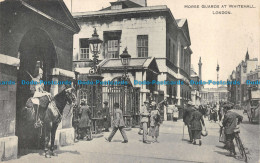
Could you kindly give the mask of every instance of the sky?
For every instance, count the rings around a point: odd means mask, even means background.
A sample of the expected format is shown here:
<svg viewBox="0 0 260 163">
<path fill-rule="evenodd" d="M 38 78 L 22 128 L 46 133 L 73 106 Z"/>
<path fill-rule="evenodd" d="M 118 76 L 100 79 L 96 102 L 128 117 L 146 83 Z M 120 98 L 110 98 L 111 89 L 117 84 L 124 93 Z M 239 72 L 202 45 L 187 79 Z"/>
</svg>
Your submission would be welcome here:
<svg viewBox="0 0 260 163">
<path fill-rule="evenodd" d="M 259 58 L 260 52 L 259 44 L 260 34 L 260 0 L 147 0 L 147 6 L 166 5 L 170 9 L 175 19 L 186 18 L 188 23 L 191 41 L 191 48 L 193 52 L 191 59 L 191 63 L 197 73 L 198 71 L 198 66 L 199 56 L 202 60 L 202 80 L 217 80 L 216 66 L 218 62 L 220 67 L 219 76 L 219 80 L 226 80 L 231 73 L 236 67 L 245 57 L 248 48 L 250 58 Z M 103 7 L 108 7 L 111 1 L 117 1 L 115 0 L 63 0 L 71 11 L 71 1 L 72 3 L 72 12 L 77 12 L 94 11 L 99 10 Z M 220 5 L 219 7 L 222 7 L 221 5 L 254 5 L 253 8 L 240 8 L 232 9 L 224 6 L 222 8 L 202 8 L 202 5 Z M 230 11 L 232 14 L 213 14 L 214 11 Z M 199 8 L 185 8 L 184 5 L 199 5 Z"/>
</svg>

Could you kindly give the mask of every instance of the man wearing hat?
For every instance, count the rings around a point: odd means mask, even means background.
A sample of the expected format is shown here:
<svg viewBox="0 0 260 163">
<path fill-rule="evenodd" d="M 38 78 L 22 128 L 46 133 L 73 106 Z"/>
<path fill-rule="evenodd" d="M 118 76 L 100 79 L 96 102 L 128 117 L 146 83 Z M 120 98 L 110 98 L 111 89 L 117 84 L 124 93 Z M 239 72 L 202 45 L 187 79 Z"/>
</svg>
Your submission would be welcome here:
<svg viewBox="0 0 260 163">
<path fill-rule="evenodd" d="M 108 102 L 106 101 L 103 102 L 104 106 L 102 110 L 103 120 L 103 125 L 105 129 L 105 132 L 109 132 L 109 128 L 111 123 L 110 111 L 108 106 Z"/>
<path fill-rule="evenodd" d="M 192 101 L 188 101 L 187 106 L 188 107 L 184 108 L 183 115 L 183 121 L 185 125 L 187 125 L 189 135 L 190 141 L 191 142 L 193 141 L 191 129 L 190 131 L 190 123 L 192 111 L 193 113 L 195 110 L 194 105 Z"/>
<path fill-rule="evenodd" d="M 147 141 L 148 127 L 149 118 L 150 114 L 149 109 L 149 101 L 145 101 L 144 104 L 145 105 L 141 108 L 140 112 L 141 118 L 141 123 L 143 130 L 143 143 L 149 144 L 151 143 Z"/>
<path fill-rule="evenodd" d="M 109 142 L 111 142 L 111 141 L 113 137 L 117 131 L 119 129 L 124 140 L 124 141 L 121 142 L 124 143 L 128 143 L 128 140 L 126 134 L 124 130 L 125 124 L 123 119 L 123 115 L 122 111 L 119 107 L 119 103 L 114 103 L 114 109 L 115 107 L 114 116 L 113 125 L 113 129 L 111 133 L 108 138 L 104 138 Z"/>
<path fill-rule="evenodd" d="M 233 107 L 232 105 L 228 106 L 228 105 L 224 108 L 226 108 L 227 112 L 224 116 L 223 123 L 224 131 L 226 139 L 226 146 L 227 148 L 230 152 L 229 156 L 232 156 L 233 153 L 235 157 L 236 155 L 235 148 L 233 140 L 234 140 L 235 136 L 235 131 L 238 127 L 236 126 L 241 123 L 243 119 L 243 117 L 235 112 L 232 111 Z"/>
</svg>

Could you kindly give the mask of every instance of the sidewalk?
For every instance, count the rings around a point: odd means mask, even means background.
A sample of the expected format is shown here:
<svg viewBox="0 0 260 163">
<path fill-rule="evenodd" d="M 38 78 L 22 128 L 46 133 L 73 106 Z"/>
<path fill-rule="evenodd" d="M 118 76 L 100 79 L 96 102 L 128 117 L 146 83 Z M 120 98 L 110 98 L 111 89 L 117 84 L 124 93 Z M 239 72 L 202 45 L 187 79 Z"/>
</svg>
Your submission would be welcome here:
<svg viewBox="0 0 260 163">
<path fill-rule="evenodd" d="M 108 133 L 104 133 L 104 137 L 93 139 L 92 141 L 81 141 L 70 146 L 61 147 L 58 152 L 59 156 L 46 159 L 43 154 L 43 151 L 36 151 L 36 153 L 32 153 L 22 156 L 18 160 L 7 161 L 10 162 L 22 162 L 24 163 L 35 162 L 39 163 L 44 162 L 57 162 L 61 163 L 74 162 L 72 163 L 81 162 L 91 163 L 94 162 L 106 162 L 110 163 L 121 162 L 150 162 L 148 163 L 157 162 L 228 162 L 241 162 L 234 158 L 224 156 L 229 153 L 221 147 L 224 145 L 218 142 L 218 133 L 219 127 L 217 123 L 210 123 L 206 120 L 206 124 L 209 134 L 207 137 L 203 137 L 202 142 L 202 146 L 189 144 L 188 141 L 188 135 L 186 126 L 185 131 L 184 140 L 182 140 L 183 123 L 180 119 L 178 122 L 164 121 L 160 129 L 159 143 L 145 144 L 142 143 L 142 136 L 137 134 L 139 129 L 135 128 L 126 132 L 130 143 L 125 144 L 121 144 L 122 138 L 119 131 L 111 142 L 106 142 L 104 138 L 110 134 Z"/>
</svg>

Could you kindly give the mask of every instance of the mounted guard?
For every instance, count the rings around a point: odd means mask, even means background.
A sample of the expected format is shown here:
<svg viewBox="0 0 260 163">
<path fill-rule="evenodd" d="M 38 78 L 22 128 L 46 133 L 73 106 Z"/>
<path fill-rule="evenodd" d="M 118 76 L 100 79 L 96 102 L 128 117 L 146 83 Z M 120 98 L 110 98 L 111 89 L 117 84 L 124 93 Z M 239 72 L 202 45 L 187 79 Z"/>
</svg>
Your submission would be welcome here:
<svg viewBox="0 0 260 163">
<path fill-rule="evenodd" d="M 44 91 L 44 85 L 41 81 L 43 75 L 43 71 L 40 67 L 40 61 L 37 61 L 35 71 L 34 76 L 36 76 L 35 78 L 33 77 L 27 72 L 31 77 L 32 79 L 30 86 L 30 90 L 32 95 L 32 97 L 28 99 L 26 105 L 27 109 L 35 109 L 31 111 L 34 112 L 36 112 L 35 117 L 35 122 L 34 127 L 37 128 L 41 127 L 43 126 L 42 122 L 43 123 L 39 116 L 40 108 L 40 98 L 46 96 L 48 99 L 48 104 L 51 100 L 51 94 L 48 92 Z"/>
</svg>

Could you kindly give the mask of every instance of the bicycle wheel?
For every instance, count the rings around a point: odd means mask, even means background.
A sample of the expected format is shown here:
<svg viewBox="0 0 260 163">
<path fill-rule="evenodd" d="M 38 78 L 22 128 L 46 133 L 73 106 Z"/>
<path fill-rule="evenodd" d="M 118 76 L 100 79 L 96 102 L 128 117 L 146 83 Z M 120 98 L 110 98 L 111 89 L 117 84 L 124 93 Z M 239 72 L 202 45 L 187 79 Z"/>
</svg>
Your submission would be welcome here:
<svg viewBox="0 0 260 163">
<path fill-rule="evenodd" d="M 238 140 L 240 144 L 242 152 L 243 152 L 243 156 L 245 160 L 246 163 L 247 161 L 247 157 L 244 146 L 240 138 L 240 137 L 238 137 L 239 139 Z"/>
<path fill-rule="evenodd" d="M 237 133 L 235 137 L 236 144 L 238 148 L 239 152 L 241 155 L 242 157 L 243 155 L 243 151 L 241 149 L 239 138 L 237 135 Z"/>
<path fill-rule="evenodd" d="M 237 133 L 235 138 L 236 140 L 237 145 L 239 149 L 241 155 L 245 160 L 246 163 L 247 161 L 247 156 L 245 150 L 245 149 L 241 140 L 238 133 Z"/>
</svg>

